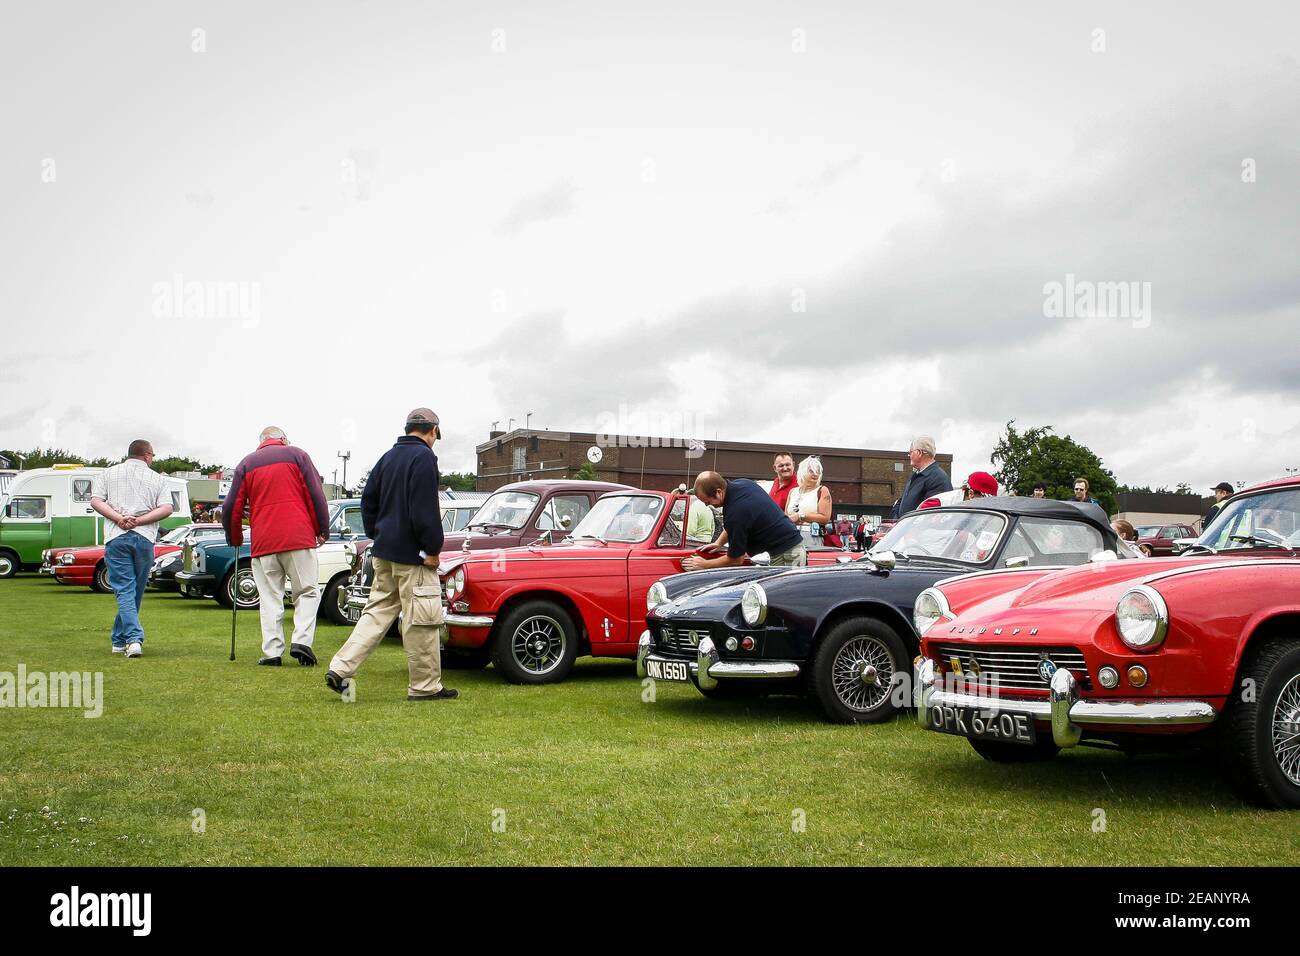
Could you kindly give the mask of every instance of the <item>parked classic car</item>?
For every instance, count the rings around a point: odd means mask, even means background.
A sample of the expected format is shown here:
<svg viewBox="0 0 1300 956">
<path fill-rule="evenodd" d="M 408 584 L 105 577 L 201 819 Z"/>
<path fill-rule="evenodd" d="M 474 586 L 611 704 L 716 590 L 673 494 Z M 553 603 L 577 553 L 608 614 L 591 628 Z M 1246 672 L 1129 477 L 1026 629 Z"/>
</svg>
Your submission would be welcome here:
<svg viewBox="0 0 1300 956">
<path fill-rule="evenodd" d="M 611 491 L 633 490 L 630 486 L 606 482 L 574 480 L 540 480 L 510 483 L 490 495 L 462 532 L 445 534 L 443 553 L 460 552 L 508 548 L 541 540 L 548 542 L 562 537 L 580 522 L 600 496 Z M 358 549 L 351 580 L 345 592 L 340 594 L 337 610 L 344 620 L 355 623 L 366 603 L 373 574 L 367 549 Z"/>
<path fill-rule="evenodd" d="M 59 584 L 83 585 L 101 593 L 111 592 L 105 559 L 105 544 L 87 547 L 46 550 L 39 573 L 52 575 Z M 223 535 L 219 524 L 189 524 L 167 531 L 159 538 L 154 547 L 155 560 L 165 555 L 180 552 L 184 542 L 219 538 Z"/>
<path fill-rule="evenodd" d="M 213 596 L 225 608 L 236 606 L 240 611 L 259 608 L 259 596 L 251 568 L 251 541 L 256 531 L 250 527 L 245 529 L 245 542 L 237 549 L 227 544 L 223 538 L 187 544 L 182 550 L 182 569 L 174 573 L 178 588 L 184 597 Z M 359 499 L 330 501 L 330 538 L 316 549 L 318 559 L 322 594 L 319 612 L 335 623 L 348 623 L 338 617 L 339 593 L 346 585 L 358 546 L 361 523 Z"/>
<path fill-rule="evenodd" d="M 1138 548 L 1149 556 L 1165 556 L 1180 553 L 1180 541 L 1194 540 L 1196 536 L 1195 531 L 1187 524 L 1157 524 L 1155 525 L 1143 525 L 1136 528 Z"/>
<path fill-rule="evenodd" d="M 836 722 L 877 722 L 909 702 L 901 685 L 919 643 L 910 618 L 917 594 L 940 580 L 971 571 L 1016 566 L 1061 567 L 1125 553 L 1101 508 L 1088 504 L 1010 497 L 981 499 L 904 515 L 865 559 L 816 568 L 777 569 L 760 566 L 699 571 L 667 578 L 650 590 L 646 630 L 639 639 L 638 670 L 642 677 L 693 683 L 705 696 L 722 697 L 768 692 L 805 693 L 815 700 L 826 719 Z"/>
<path fill-rule="evenodd" d="M 506 681 L 524 684 L 553 683 L 565 679 L 578 655 L 634 658 L 648 591 L 659 578 L 680 571 L 682 559 L 708 543 L 684 538 L 683 523 L 688 497 L 667 492 L 626 490 L 604 494 L 562 542 L 489 551 L 444 552 L 440 572 L 446 604 L 447 645 L 443 652 L 444 665 L 467 667 L 485 666 L 490 661 Z"/>
<path fill-rule="evenodd" d="M 1043 759 L 1081 743 L 1113 744 L 1127 750 L 1215 744 L 1230 782 L 1250 801 L 1273 807 L 1300 807 L 1300 552 L 1300 479 L 1290 478 L 1249 488 L 1231 499 L 1189 552 L 1181 556 L 1052 571 L 1037 569 L 954 578 L 920 594 L 915 606 L 916 626 L 923 636 L 914 682 L 919 717 L 927 729 L 964 736 L 981 756 L 1002 762 Z"/>
</svg>

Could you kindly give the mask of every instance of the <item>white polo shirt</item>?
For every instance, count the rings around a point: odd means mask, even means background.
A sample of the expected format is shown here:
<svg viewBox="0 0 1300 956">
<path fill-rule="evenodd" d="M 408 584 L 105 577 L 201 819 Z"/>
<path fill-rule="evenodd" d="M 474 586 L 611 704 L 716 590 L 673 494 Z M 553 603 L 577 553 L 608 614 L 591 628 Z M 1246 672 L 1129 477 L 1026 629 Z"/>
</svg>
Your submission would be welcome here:
<svg viewBox="0 0 1300 956">
<path fill-rule="evenodd" d="M 120 464 L 110 467 L 93 479 L 92 497 L 102 499 L 123 516 L 142 515 L 162 505 L 172 503 L 164 477 L 151 469 L 142 460 L 129 458 Z M 156 522 L 131 529 L 152 542 L 156 542 L 160 525 Z M 105 519 L 105 544 L 126 532 L 113 522 Z"/>
</svg>

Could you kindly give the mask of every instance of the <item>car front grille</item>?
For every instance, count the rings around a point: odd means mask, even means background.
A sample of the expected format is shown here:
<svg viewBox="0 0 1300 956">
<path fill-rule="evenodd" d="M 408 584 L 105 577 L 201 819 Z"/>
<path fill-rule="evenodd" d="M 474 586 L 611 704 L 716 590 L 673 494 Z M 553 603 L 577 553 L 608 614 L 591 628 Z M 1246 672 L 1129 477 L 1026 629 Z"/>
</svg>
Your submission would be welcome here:
<svg viewBox="0 0 1300 956">
<path fill-rule="evenodd" d="M 1049 660 L 1058 668 L 1064 668 L 1086 678 L 1087 668 L 1083 653 L 1076 648 L 1059 647 L 1037 648 L 1002 646 L 940 645 L 936 649 L 941 660 L 951 668 L 953 660 L 957 661 L 963 676 L 977 679 L 979 683 L 996 684 L 1000 687 L 1011 689 L 1046 690 L 1049 686 L 1050 674 L 1045 679 L 1040 670 L 1041 661 Z"/>
<path fill-rule="evenodd" d="M 697 653 L 700 641 L 711 634 L 707 626 L 690 627 L 667 624 L 662 624 L 660 628 L 660 647 L 665 650 L 693 656 Z"/>
</svg>

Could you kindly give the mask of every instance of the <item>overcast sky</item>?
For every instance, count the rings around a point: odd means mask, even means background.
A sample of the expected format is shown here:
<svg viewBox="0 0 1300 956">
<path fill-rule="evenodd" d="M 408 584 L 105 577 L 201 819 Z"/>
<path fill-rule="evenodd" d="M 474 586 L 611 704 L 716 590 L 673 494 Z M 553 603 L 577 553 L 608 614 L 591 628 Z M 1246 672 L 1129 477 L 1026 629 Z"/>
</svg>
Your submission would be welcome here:
<svg viewBox="0 0 1300 956">
<path fill-rule="evenodd" d="M 469 471 L 493 421 L 593 432 L 617 417 L 675 436 L 905 449 L 911 435 L 933 433 L 961 476 L 985 466 L 1002 423 L 1049 424 L 1093 448 L 1123 483 L 1259 481 L 1300 463 L 1300 5 L 1273 3 L 1047 3 L 677 2 L 87 3 L 8 4 L 0 28 L 0 258 L 4 339 L 0 402 L 0 446 L 57 445 L 90 455 L 121 455 L 131 437 L 151 437 L 159 451 L 235 463 L 267 423 L 281 425 L 329 477 L 347 448 L 355 477 L 392 442 L 409 407 L 429 404 L 443 417 L 442 469 Z M 1136 297 L 1114 314 L 1047 314 L 1050 284 L 1126 283 Z M 219 302 L 218 284 L 237 283 L 243 301 Z"/>
</svg>

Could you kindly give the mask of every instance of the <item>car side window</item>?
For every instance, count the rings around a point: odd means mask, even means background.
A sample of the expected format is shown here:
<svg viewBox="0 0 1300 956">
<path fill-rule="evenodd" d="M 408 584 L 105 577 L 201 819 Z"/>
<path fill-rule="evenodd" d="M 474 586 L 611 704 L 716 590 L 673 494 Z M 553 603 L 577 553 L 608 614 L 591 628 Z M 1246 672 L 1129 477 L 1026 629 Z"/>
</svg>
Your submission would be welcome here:
<svg viewBox="0 0 1300 956">
<path fill-rule="evenodd" d="M 5 517 L 23 519 L 45 519 L 47 512 L 46 499 L 39 497 L 23 497 L 12 499 L 5 510 Z"/>
<path fill-rule="evenodd" d="M 571 530 L 590 509 L 590 499 L 585 495 L 556 495 L 549 500 L 538 519 L 537 528 L 542 531 L 553 530 Z M 566 525 L 564 518 L 570 519 Z"/>
<path fill-rule="evenodd" d="M 360 508 L 346 508 L 344 516 L 344 523 L 347 529 L 355 535 L 364 535 L 364 527 Z"/>
<path fill-rule="evenodd" d="M 1104 549 L 1105 545 L 1102 535 L 1097 529 L 1083 523 L 1054 521 L 1040 518 L 1021 517 L 1004 551 L 1004 560 L 1024 554 L 1028 557 L 1030 566 L 1040 566 L 1080 564 L 1087 562 L 1092 555 Z M 1029 553 L 1012 551 L 1018 535 L 1023 535 L 1023 545 L 1029 549 Z"/>
</svg>

